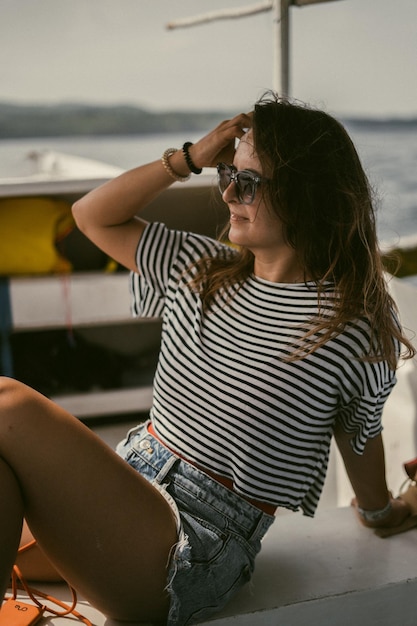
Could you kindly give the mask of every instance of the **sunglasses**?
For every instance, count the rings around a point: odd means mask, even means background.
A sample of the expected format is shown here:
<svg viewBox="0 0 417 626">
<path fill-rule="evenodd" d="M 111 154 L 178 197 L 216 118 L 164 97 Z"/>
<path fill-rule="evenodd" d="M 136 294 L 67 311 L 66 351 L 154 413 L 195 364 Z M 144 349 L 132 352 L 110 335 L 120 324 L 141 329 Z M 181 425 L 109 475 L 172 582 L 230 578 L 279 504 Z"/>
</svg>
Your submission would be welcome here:
<svg viewBox="0 0 417 626">
<path fill-rule="evenodd" d="M 218 185 L 221 195 L 225 191 L 232 181 L 235 183 L 237 196 L 241 204 L 251 204 L 255 197 L 259 185 L 267 180 L 254 173 L 249 170 L 238 171 L 233 165 L 228 165 L 224 163 L 217 163 Z"/>
</svg>

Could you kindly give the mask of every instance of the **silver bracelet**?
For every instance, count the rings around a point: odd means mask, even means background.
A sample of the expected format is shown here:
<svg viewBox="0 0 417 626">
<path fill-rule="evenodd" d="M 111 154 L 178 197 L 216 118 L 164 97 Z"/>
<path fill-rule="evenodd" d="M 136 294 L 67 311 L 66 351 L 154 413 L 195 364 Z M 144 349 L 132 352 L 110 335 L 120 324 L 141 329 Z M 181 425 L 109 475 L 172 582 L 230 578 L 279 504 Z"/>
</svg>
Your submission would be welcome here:
<svg viewBox="0 0 417 626">
<path fill-rule="evenodd" d="M 363 509 L 358 506 L 357 508 L 358 512 L 365 521 L 370 522 L 375 522 L 380 520 L 388 516 L 392 509 L 392 504 L 390 499 L 385 507 L 381 509 L 377 510 L 367 510 Z"/>
</svg>

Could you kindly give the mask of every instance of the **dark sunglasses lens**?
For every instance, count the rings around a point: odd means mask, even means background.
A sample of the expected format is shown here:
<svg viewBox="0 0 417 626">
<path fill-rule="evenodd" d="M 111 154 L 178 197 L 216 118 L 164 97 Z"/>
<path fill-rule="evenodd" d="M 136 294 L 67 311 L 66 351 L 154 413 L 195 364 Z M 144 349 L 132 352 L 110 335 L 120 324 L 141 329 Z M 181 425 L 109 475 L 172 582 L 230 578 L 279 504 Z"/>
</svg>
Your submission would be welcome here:
<svg viewBox="0 0 417 626">
<path fill-rule="evenodd" d="M 218 168 L 218 183 L 220 191 L 223 193 L 230 184 L 231 180 L 232 170 L 224 164 L 219 164 L 217 170 Z"/>
<path fill-rule="evenodd" d="M 232 177 L 236 185 L 236 192 L 240 202 L 244 204 L 251 204 L 253 201 L 256 193 L 257 185 L 256 179 L 251 173 L 243 171 L 241 172 L 237 172 L 225 164 L 220 162 L 217 167 L 218 175 L 218 184 L 220 192 L 223 193 L 231 183 Z"/>
<path fill-rule="evenodd" d="M 256 183 L 253 177 L 249 174 L 243 173 L 239 173 L 237 177 L 238 196 L 240 201 L 244 204 L 252 204 L 256 191 Z"/>
</svg>

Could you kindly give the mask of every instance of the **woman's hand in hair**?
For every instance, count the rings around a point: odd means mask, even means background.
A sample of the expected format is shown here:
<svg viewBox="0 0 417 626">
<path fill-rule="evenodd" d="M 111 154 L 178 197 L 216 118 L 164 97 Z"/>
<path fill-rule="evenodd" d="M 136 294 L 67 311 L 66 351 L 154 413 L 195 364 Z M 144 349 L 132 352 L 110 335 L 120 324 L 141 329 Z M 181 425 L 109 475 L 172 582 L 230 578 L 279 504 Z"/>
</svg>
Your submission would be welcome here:
<svg viewBox="0 0 417 626">
<path fill-rule="evenodd" d="M 226 120 L 222 122 L 205 136 L 193 145 L 190 149 L 190 155 L 196 167 L 214 167 L 220 162 L 231 164 L 234 156 L 236 139 L 240 140 L 252 125 L 252 113 L 245 114 L 243 113 L 236 116 L 230 120 Z"/>
</svg>

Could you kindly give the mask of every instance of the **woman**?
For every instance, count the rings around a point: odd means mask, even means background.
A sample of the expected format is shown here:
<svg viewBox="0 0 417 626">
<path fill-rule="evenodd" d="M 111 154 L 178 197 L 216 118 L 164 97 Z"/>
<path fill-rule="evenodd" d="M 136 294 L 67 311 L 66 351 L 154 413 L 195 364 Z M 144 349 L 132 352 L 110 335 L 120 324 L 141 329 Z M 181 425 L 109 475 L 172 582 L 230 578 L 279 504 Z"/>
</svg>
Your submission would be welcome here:
<svg viewBox="0 0 417 626">
<path fill-rule="evenodd" d="M 0 566 L 4 588 L 16 553 L 23 516 L 54 567 L 97 608 L 117 619 L 189 624 L 203 620 L 216 611 L 250 578 L 262 537 L 272 523 L 277 506 L 314 515 L 324 481 L 331 437 L 335 436 L 356 495 L 358 516 L 367 527 L 396 527 L 410 515 L 406 502 L 392 498 L 386 486 L 380 412 L 393 386 L 401 343 L 408 358 L 415 353 L 398 325 L 382 274 L 369 187 L 355 150 L 343 127 L 326 114 L 273 97 L 260 101 L 252 112 L 224 122 L 194 145 L 185 144 L 182 151 L 167 150 L 161 160 L 139 167 L 96 189 L 75 204 L 73 211 L 79 228 L 104 251 L 132 271 L 132 289 L 136 314 L 163 316 L 162 347 L 155 379 L 150 423 L 132 430 L 114 453 L 78 421 L 34 391 L 12 380 L 2 380 L 0 402 L 0 488 L 6 507 L 2 507 L 0 532 L 6 557 Z M 146 222 L 136 215 L 168 186 L 210 166 L 218 166 L 219 188 L 231 214 L 226 235 L 233 246 Z"/>
</svg>

